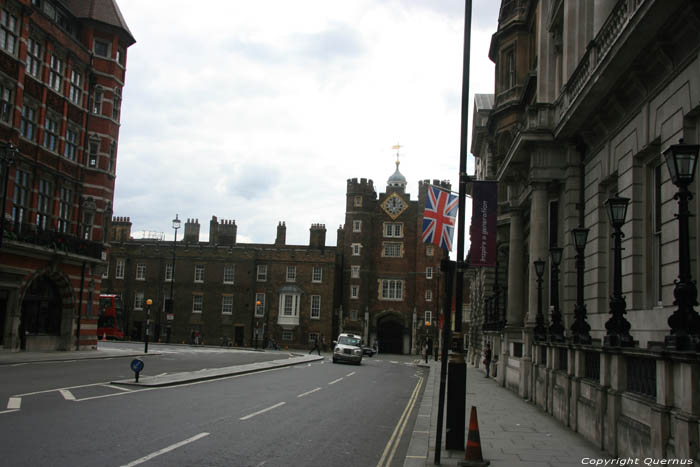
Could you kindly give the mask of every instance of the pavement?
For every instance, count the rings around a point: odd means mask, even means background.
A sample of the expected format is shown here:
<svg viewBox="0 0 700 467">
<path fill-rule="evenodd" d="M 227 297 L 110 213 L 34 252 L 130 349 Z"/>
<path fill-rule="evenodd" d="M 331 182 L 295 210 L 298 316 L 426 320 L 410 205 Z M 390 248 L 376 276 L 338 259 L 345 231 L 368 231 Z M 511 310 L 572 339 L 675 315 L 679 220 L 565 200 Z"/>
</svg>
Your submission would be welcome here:
<svg viewBox="0 0 700 467">
<path fill-rule="evenodd" d="M 502 387 L 493 379 L 485 377 L 483 370 L 468 366 L 467 371 L 466 419 L 465 439 L 468 435 L 469 420 L 472 405 L 477 408 L 479 434 L 483 460 L 489 461 L 491 467 L 570 467 L 583 465 L 585 459 L 608 459 L 608 455 L 591 443 L 513 392 Z M 427 370 L 426 384 L 404 463 L 404 467 L 435 466 L 436 439 L 441 363 L 432 360 L 427 364 L 413 356 L 392 356 L 402 360 L 411 361 Z M 140 378 L 138 384 L 132 379 L 112 382 L 119 385 L 164 386 L 224 377 L 321 360 L 325 357 L 301 352 L 290 351 L 290 357 L 278 360 L 211 369 Z M 100 349 L 91 351 L 39 352 L 12 352 L 0 349 L 0 365 L 52 361 L 122 357 L 140 357 L 145 353 L 110 349 Z M 448 450 L 440 449 L 440 466 L 459 466 L 465 455 L 465 450 Z M 443 418 L 442 444 L 445 443 L 446 414 Z M 158 355 L 154 349 L 147 355 Z"/>
</svg>

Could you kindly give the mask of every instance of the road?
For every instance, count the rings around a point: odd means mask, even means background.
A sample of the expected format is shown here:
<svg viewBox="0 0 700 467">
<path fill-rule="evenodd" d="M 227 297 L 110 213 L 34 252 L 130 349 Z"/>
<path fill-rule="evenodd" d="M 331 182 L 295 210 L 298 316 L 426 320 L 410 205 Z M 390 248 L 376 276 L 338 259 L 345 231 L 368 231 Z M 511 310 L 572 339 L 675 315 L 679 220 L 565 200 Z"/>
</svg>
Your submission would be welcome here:
<svg viewBox="0 0 700 467">
<path fill-rule="evenodd" d="M 2 381 L 13 380 L 8 402 L 22 394 L 18 410 L 0 412 L 0 434 L 3 446 L 12 447 L 3 454 L 3 464 L 15 466 L 132 466 L 136 465 L 157 466 L 401 466 L 424 385 L 423 370 L 414 366 L 410 358 L 395 356 L 366 357 L 361 366 L 332 364 L 328 353 L 323 361 L 209 381 L 162 388 L 139 388 L 102 384 L 129 374 L 123 368 L 131 359 L 77 361 L 0 367 Z M 181 363 L 191 369 L 230 364 L 231 359 L 280 358 L 280 353 L 241 352 L 228 350 L 201 352 L 163 347 L 159 355 L 149 355 L 145 366 L 173 369 Z M 66 390 L 64 375 L 70 375 L 73 384 Z M 53 377 L 58 384 L 48 388 Z M 1 396 L 7 395 L 4 382 Z"/>
</svg>

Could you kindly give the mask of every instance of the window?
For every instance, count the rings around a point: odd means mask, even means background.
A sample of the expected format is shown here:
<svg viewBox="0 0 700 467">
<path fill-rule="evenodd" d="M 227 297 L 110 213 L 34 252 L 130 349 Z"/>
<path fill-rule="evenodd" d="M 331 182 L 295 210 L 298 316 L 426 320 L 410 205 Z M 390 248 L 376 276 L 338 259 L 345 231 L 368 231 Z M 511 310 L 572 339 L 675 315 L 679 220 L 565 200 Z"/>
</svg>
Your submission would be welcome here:
<svg viewBox="0 0 700 467">
<path fill-rule="evenodd" d="M 362 220 L 353 220 L 353 232 L 361 232 L 362 230 Z"/>
<path fill-rule="evenodd" d="M 282 340 L 285 341 L 292 341 L 293 339 L 293 331 L 289 330 L 283 330 L 282 333 Z"/>
<path fill-rule="evenodd" d="M 295 282 L 296 280 L 296 266 L 288 266 L 287 269 L 286 281 L 289 282 Z"/>
<path fill-rule="evenodd" d="M 204 278 L 205 266 L 202 264 L 197 264 L 195 265 L 194 274 L 194 282 L 196 283 L 200 283 L 204 282 Z"/>
<path fill-rule="evenodd" d="M 353 299 L 358 299 L 359 297 L 359 285 L 351 285 L 350 290 L 350 298 Z"/>
<path fill-rule="evenodd" d="M 312 269 L 312 282 L 317 283 L 321 283 L 322 281 L 323 271 L 322 267 L 316 266 L 315 265 Z"/>
<path fill-rule="evenodd" d="M 5 122 L 10 122 L 10 116 L 12 107 L 11 98 L 11 88 L 4 83 L 0 83 L 0 119 Z"/>
<path fill-rule="evenodd" d="M 352 265 L 351 268 L 351 278 L 359 278 L 360 276 L 360 266 L 358 265 Z"/>
<path fill-rule="evenodd" d="M 0 11 L 0 47 L 12 55 L 14 55 L 17 42 L 17 18 L 13 15 L 9 13 L 5 8 Z"/>
<path fill-rule="evenodd" d="M 381 300 L 403 300 L 403 280 L 390 280 L 386 279 L 381 281 Z"/>
<path fill-rule="evenodd" d="M 125 65 L 125 51 L 122 47 L 118 47 L 117 50 L 116 58 L 117 62 L 123 66 Z"/>
<path fill-rule="evenodd" d="M 308 335 L 308 342 L 309 344 L 313 344 L 317 342 L 320 344 L 320 336 L 318 332 L 309 332 Z"/>
<path fill-rule="evenodd" d="M 86 240 L 91 240 L 92 227 L 94 222 L 94 213 L 86 211 L 84 211 L 83 215 L 82 230 L 83 228 L 82 238 Z"/>
<path fill-rule="evenodd" d="M 116 144 L 113 140 L 110 144 L 109 163 L 108 171 L 111 173 L 114 173 L 115 161 L 116 148 Z"/>
<path fill-rule="evenodd" d="M 255 317 L 262 317 L 264 316 L 265 308 L 265 294 L 263 293 L 256 293 L 255 310 Z"/>
<path fill-rule="evenodd" d="M 92 110 L 94 114 L 101 114 L 102 109 L 103 91 L 101 88 L 97 88 L 94 92 L 93 106 Z"/>
<path fill-rule="evenodd" d="M 98 156 L 99 142 L 97 141 L 90 141 L 89 146 L 89 158 L 88 165 L 91 167 L 97 167 L 97 160 Z"/>
<path fill-rule="evenodd" d="M 68 160 L 75 161 L 77 152 L 78 142 L 78 137 L 79 131 L 72 128 L 67 128 L 66 131 L 65 142 L 64 155 Z"/>
<path fill-rule="evenodd" d="M 119 121 L 121 102 L 121 88 L 118 87 L 114 89 L 113 98 L 113 119 Z"/>
<path fill-rule="evenodd" d="M 281 315 L 287 317 L 299 317 L 299 295 L 295 294 L 280 294 L 280 301 Z"/>
<path fill-rule="evenodd" d="M 29 194 L 32 191 L 29 183 L 29 173 L 19 169 L 17 169 L 15 179 L 15 187 L 13 199 L 12 214 L 12 220 L 16 223 L 24 223 L 26 219 L 26 212 L 28 208 Z"/>
<path fill-rule="evenodd" d="M 432 301 L 432 290 L 426 290 L 425 293 L 425 301 L 429 301 L 428 302 Z"/>
<path fill-rule="evenodd" d="M 109 52 L 110 46 L 108 42 L 96 39 L 94 41 L 94 49 L 95 55 L 102 57 L 109 58 L 110 56 Z"/>
<path fill-rule="evenodd" d="M 21 120 L 20 131 L 23 137 L 29 140 L 34 140 L 35 135 L 36 131 L 36 117 L 37 113 L 34 108 L 24 103 L 23 107 Z"/>
<path fill-rule="evenodd" d="M 229 315 L 233 314 L 233 295 L 222 295 L 222 314 L 226 314 Z"/>
<path fill-rule="evenodd" d="M 430 325 L 432 325 L 432 312 L 427 310 L 426 309 L 424 316 L 424 323 Z"/>
<path fill-rule="evenodd" d="M 193 300 L 192 313 L 202 313 L 203 309 L 203 296 L 201 295 L 193 295 Z"/>
<path fill-rule="evenodd" d="M 434 249 L 433 245 L 427 245 L 426 248 L 426 256 L 431 256 L 431 258 L 434 254 Z"/>
<path fill-rule="evenodd" d="M 358 321 L 359 314 L 358 310 L 354 309 L 350 310 L 350 320 L 353 321 Z"/>
<path fill-rule="evenodd" d="M 165 282 L 172 282 L 173 280 L 173 263 L 169 263 L 165 265 L 165 272 L 164 274 L 165 278 Z"/>
<path fill-rule="evenodd" d="M 361 253 L 361 249 L 362 245 L 358 243 L 354 243 L 351 245 L 352 251 L 352 255 L 355 256 L 359 256 Z"/>
<path fill-rule="evenodd" d="M 45 128 L 43 145 L 48 149 L 52 151 L 57 151 L 58 133 L 58 121 L 54 118 L 48 115 L 47 114 L 45 122 Z"/>
<path fill-rule="evenodd" d="M 310 318 L 313 319 L 320 319 L 321 303 L 321 296 L 319 295 L 312 295 L 311 298 L 311 303 Z"/>
<path fill-rule="evenodd" d="M 102 279 L 108 279 L 109 275 L 109 263 L 108 260 L 105 266 L 105 269 L 102 275 Z"/>
<path fill-rule="evenodd" d="M 79 106 L 81 105 L 82 91 L 81 82 L 82 84 L 82 76 L 80 72 L 76 70 L 71 70 L 71 80 L 69 96 L 70 101 Z"/>
<path fill-rule="evenodd" d="M 384 242 L 383 257 L 402 257 L 402 242 Z"/>
<path fill-rule="evenodd" d="M 362 196 L 354 196 L 354 207 L 362 207 Z"/>
<path fill-rule="evenodd" d="M 257 268 L 257 281 L 264 282 L 267 280 L 267 265 L 258 265 Z"/>
<path fill-rule="evenodd" d="M 384 237 L 403 238 L 403 228 L 402 230 L 403 224 L 401 223 L 392 223 L 386 222 L 388 223 L 384 223 Z"/>
<path fill-rule="evenodd" d="M 115 278 L 118 279 L 123 279 L 124 277 L 125 265 L 125 260 L 123 259 L 117 259 L 117 261 L 115 267 Z"/>
<path fill-rule="evenodd" d="M 657 306 L 662 305 L 662 269 L 661 265 L 662 241 L 662 215 L 661 211 L 662 205 L 661 189 L 662 183 L 662 165 L 657 165 L 651 169 L 651 198 L 652 202 L 650 211 L 651 223 L 650 229 L 651 233 L 650 260 L 649 289 L 651 306 Z"/>
<path fill-rule="evenodd" d="M 505 57 L 505 74 L 504 78 L 505 88 L 509 89 L 515 86 L 516 84 L 515 66 L 514 53 L 512 49 L 507 51 Z"/>
<path fill-rule="evenodd" d="M 142 292 L 137 292 L 135 293 L 134 304 L 134 309 L 137 310 L 141 310 L 143 309 L 144 301 L 144 293 Z"/>
<path fill-rule="evenodd" d="M 136 268 L 136 280 L 145 280 L 146 278 L 146 264 L 144 263 L 137 263 Z"/>
<path fill-rule="evenodd" d="M 59 205 L 58 222 L 57 224 L 59 232 L 66 233 L 71 232 L 72 206 L 72 191 L 64 187 L 61 187 L 59 195 Z M 123 271 L 120 278 L 123 278 Z M 122 264 L 123 266 L 123 259 Z"/>
<path fill-rule="evenodd" d="M 234 282 L 234 266 L 232 265 L 226 265 L 224 266 L 223 277 L 223 282 L 226 284 L 233 284 Z"/>
<path fill-rule="evenodd" d="M 432 279 L 433 277 L 433 267 L 428 267 L 427 266 L 425 275 L 426 279 Z"/>
<path fill-rule="evenodd" d="M 40 79 L 41 65 L 43 60 L 42 57 L 41 44 L 35 39 L 30 37 L 28 40 L 27 54 L 26 65 L 26 72 L 35 77 L 36 78 Z"/>
<path fill-rule="evenodd" d="M 54 54 L 52 54 L 50 62 L 49 87 L 60 94 L 62 91 L 62 83 L 64 68 L 64 64 L 63 60 Z"/>
<path fill-rule="evenodd" d="M 38 191 L 37 210 L 37 216 L 36 220 L 37 226 L 44 230 L 45 230 L 49 227 L 49 223 L 51 211 L 51 199 L 52 195 L 51 184 L 49 181 L 40 178 Z"/>
</svg>

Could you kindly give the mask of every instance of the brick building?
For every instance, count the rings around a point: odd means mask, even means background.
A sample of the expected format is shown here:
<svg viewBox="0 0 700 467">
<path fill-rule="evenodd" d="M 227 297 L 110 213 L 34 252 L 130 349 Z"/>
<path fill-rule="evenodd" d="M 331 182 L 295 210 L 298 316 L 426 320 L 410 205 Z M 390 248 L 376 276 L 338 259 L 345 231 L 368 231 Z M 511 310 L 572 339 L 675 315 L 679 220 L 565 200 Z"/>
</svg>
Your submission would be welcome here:
<svg viewBox="0 0 700 467">
<path fill-rule="evenodd" d="M 0 0 L 0 169 L 3 198 L 3 213 L 0 231 L 0 347 L 14 349 L 67 349 L 74 346 L 95 347 L 97 296 L 100 290 L 102 269 L 105 265 L 104 240 L 113 200 L 122 89 L 125 81 L 126 49 L 135 42 L 114 0 Z"/>
<path fill-rule="evenodd" d="M 286 245 L 286 223 L 278 224 L 276 240 L 273 244 L 242 244 L 237 242 L 235 220 L 218 220 L 215 216 L 210 221 L 209 242 L 199 242 L 200 225 L 197 219 L 188 219 L 184 225 L 184 238 L 177 242 L 148 239 L 132 240 L 130 218 L 114 217 L 112 224 L 112 238 L 109 266 L 103 280 L 103 292 L 121 295 L 124 305 L 128 337 L 135 340 L 143 339 L 147 317 L 146 299 L 152 299 L 151 317 L 154 338 L 166 342 L 193 342 L 196 334 L 200 343 L 215 344 L 230 343 L 239 346 L 263 346 L 272 337 L 280 346 L 305 347 L 315 338 L 322 338 L 331 343 L 336 271 L 336 248 L 325 246 L 326 230 L 324 224 L 311 225 L 309 245 Z M 171 313 L 166 313 L 166 300 L 172 296 L 174 305 Z"/>
</svg>

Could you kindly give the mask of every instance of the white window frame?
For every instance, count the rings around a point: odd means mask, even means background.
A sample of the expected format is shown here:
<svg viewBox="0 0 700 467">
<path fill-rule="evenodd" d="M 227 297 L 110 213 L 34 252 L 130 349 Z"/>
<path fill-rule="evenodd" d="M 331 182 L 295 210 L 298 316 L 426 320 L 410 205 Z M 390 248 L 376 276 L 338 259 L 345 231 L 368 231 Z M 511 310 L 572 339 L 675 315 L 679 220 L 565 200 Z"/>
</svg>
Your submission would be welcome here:
<svg viewBox="0 0 700 467">
<path fill-rule="evenodd" d="M 18 48 L 17 46 L 19 42 L 18 29 L 19 22 L 17 16 L 11 13 L 8 9 L 2 8 L 0 11 L 0 48 L 6 51 L 10 54 L 14 56 Z"/>
<path fill-rule="evenodd" d="M 363 204 L 362 197 L 361 195 L 355 195 L 353 201 L 353 206 L 356 207 L 362 207 Z"/>
<path fill-rule="evenodd" d="M 202 314 L 203 310 L 203 295 L 193 295 L 192 306 L 192 313 Z"/>
<path fill-rule="evenodd" d="M 379 299 L 387 301 L 403 301 L 404 281 L 397 279 L 381 279 L 380 282 L 380 289 L 379 291 L 380 295 Z"/>
<path fill-rule="evenodd" d="M 267 280 L 267 265 L 257 265 L 256 272 L 256 278 L 257 282 L 266 282 Z"/>
<path fill-rule="evenodd" d="M 358 299 L 359 297 L 359 292 L 360 286 L 355 284 L 352 284 L 350 287 L 350 298 L 353 299 Z"/>
<path fill-rule="evenodd" d="M 362 245 L 359 243 L 353 243 L 352 245 L 351 243 L 352 252 L 352 256 L 360 256 L 361 254 Z"/>
<path fill-rule="evenodd" d="M 116 260 L 115 269 L 115 279 L 124 279 L 125 264 L 125 260 L 123 259 L 118 259 Z"/>
<path fill-rule="evenodd" d="M 432 290 L 426 290 L 425 293 L 425 301 L 429 302 L 432 301 Z"/>
<path fill-rule="evenodd" d="M 64 76 L 65 64 L 64 59 L 53 53 L 50 58 L 49 84 L 49 88 L 62 95 L 62 88 Z"/>
<path fill-rule="evenodd" d="M 82 102 L 82 74 L 79 70 L 71 69 L 70 77 L 70 81 L 69 100 L 78 106 L 81 106 Z"/>
<path fill-rule="evenodd" d="M 102 274 L 102 279 L 108 279 L 109 277 L 109 261 L 107 260 L 104 271 Z"/>
<path fill-rule="evenodd" d="M 404 238 L 403 229 L 403 222 L 385 222 L 383 232 L 385 238 Z"/>
<path fill-rule="evenodd" d="M 136 269 L 135 280 L 141 281 L 145 281 L 146 279 L 147 267 L 146 263 L 137 263 L 136 265 Z"/>
<path fill-rule="evenodd" d="M 312 283 L 322 283 L 323 277 L 323 268 L 320 266 L 313 266 L 312 269 Z"/>
<path fill-rule="evenodd" d="M 43 62 L 42 45 L 40 41 L 30 36 L 28 40 L 26 64 L 26 72 L 35 78 L 40 79 Z"/>
<path fill-rule="evenodd" d="M 321 295 L 311 295 L 310 312 L 310 319 L 320 319 L 321 315 Z"/>
<path fill-rule="evenodd" d="M 194 282 L 197 283 L 203 283 L 204 281 L 205 269 L 205 265 L 200 263 L 199 264 L 195 264 L 194 271 Z"/>
<path fill-rule="evenodd" d="M 286 281 L 287 282 L 296 282 L 296 266 L 287 266 Z"/>
<path fill-rule="evenodd" d="M 279 312 L 279 316 L 287 318 L 298 318 L 299 316 L 300 295 L 296 294 L 280 294 Z"/>
<path fill-rule="evenodd" d="M 231 294 L 223 294 L 222 297 L 222 314 L 225 315 L 232 315 L 233 313 L 233 295 Z"/>
<path fill-rule="evenodd" d="M 72 127 L 68 126 L 66 130 L 64 153 L 65 158 L 74 162 L 76 159 L 78 144 L 78 139 L 80 131 Z"/>
<path fill-rule="evenodd" d="M 433 267 L 426 267 L 425 278 L 428 279 L 433 279 Z"/>
<path fill-rule="evenodd" d="M 170 283 L 168 282 L 173 282 L 173 263 L 166 263 L 165 266 L 164 277 L 164 281 Z"/>
<path fill-rule="evenodd" d="M 142 292 L 135 292 L 134 297 L 134 310 L 143 310 L 144 306 L 144 293 Z"/>
<path fill-rule="evenodd" d="M 362 230 L 362 220 L 353 220 L 353 232 L 361 232 Z"/>
<path fill-rule="evenodd" d="M 399 258 L 403 257 L 403 242 L 383 242 L 382 249 L 382 257 L 393 258 Z"/>
<path fill-rule="evenodd" d="M 428 322 L 431 326 L 433 324 L 432 319 L 432 311 L 428 310 L 425 310 L 424 313 L 424 324 Z"/>
<path fill-rule="evenodd" d="M 265 309 L 265 293 L 256 293 L 255 304 L 255 317 L 264 317 Z"/>
<path fill-rule="evenodd" d="M 96 56 L 104 58 L 111 58 L 111 43 L 105 40 L 95 38 L 94 41 L 93 46 L 93 50 Z M 99 54 L 97 48 L 98 50 L 97 44 L 99 43 L 101 45 L 105 46 L 106 50 L 104 55 L 100 53 Z"/>
<path fill-rule="evenodd" d="M 359 278 L 360 276 L 360 266 L 358 265 L 351 265 L 351 278 Z"/>
<path fill-rule="evenodd" d="M 226 284 L 234 284 L 235 276 L 235 266 L 230 264 L 228 265 L 224 265 L 223 274 L 223 283 Z"/>
<path fill-rule="evenodd" d="M 430 257 L 434 256 L 434 249 L 433 245 L 427 245 L 426 248 L 426 256 L 430 256 Z"/>
<path fill-rule="evenodd" d="M 60 131 L 59 125 L 60 117 L 57 118 L 56 116 L 47 112 L 45 119 L 44 131 L 44 135 L 43 146 L 47 149 L 53 152 L 57 152 L 58 150 L 59 133 Z"/>
</svg>

